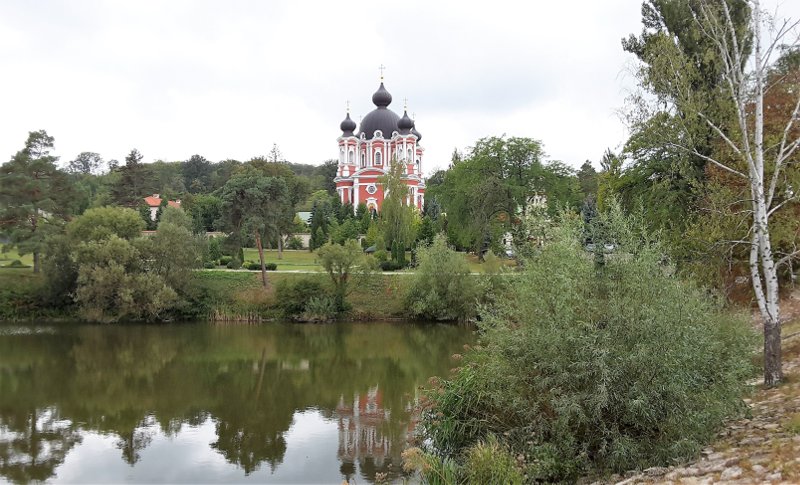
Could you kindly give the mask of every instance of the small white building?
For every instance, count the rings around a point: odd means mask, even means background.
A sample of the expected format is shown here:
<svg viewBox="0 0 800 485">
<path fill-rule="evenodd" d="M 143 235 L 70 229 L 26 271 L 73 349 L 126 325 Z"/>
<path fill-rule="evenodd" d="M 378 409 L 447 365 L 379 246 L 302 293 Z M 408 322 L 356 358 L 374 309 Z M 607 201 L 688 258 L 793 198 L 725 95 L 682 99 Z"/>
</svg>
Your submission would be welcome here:
<svg viewBox="0 0 800 485">
<path fill-rule="evenodd" d="M 157 212 L 162 203 L 162 198 L 160 198 L 160 194 L 154 194 L 144 198 L 145 203 L 149 206 L 151 220 L 155 222 L 156 218 Z M 172 207 L 181 208 L 181 202 L 178 198 L 178 200 L 168 200 L 167 202 L 168 206 Z"/>
</svg>

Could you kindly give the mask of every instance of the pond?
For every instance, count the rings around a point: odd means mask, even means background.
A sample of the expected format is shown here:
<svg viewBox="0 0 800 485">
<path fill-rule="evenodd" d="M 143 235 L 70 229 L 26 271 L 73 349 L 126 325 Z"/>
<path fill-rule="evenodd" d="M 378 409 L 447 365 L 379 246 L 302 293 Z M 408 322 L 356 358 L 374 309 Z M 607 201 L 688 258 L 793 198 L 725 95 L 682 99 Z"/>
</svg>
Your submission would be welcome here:
<svg viewBox="0 0 800 485">
<path fill-rule="evenodd" d="M 378 472 L 395 481 L 403 478 L 400 453 L 406 447 L 417 418 L 414 411 L 420 388 L 432 375 L 446 375 L 454 365 L 450 356 L 475 339 L 472 329 L 458 326 L 377 323 L 322 325 L 275 324 L 218 326 L 199 323 L 166 325 L 0 325 L 0 482 L 46 481 L 55 483 L 184 482 L 341 483 L 344 479 L 360 483 L 374 482 Z"/>
</svg>

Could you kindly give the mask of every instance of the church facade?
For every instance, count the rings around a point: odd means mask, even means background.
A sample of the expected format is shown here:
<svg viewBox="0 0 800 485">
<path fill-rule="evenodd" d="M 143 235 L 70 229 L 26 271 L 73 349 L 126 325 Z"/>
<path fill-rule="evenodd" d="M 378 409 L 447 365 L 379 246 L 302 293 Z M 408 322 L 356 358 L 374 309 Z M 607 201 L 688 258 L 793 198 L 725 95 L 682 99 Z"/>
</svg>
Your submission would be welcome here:
<svg viewBox="0 0 800 485">
<path fill-rule="evenodd" d="M 416 129 L 415 122 L 408 116 L 406 108 L 402 117 L 388 108 L 392 101 L 392 97 L 381 81 L 380 88 L 371 96 L 376 108 L 365 116 L 358 127 L 350 117 L 349 111 L 340 125 L 342 133 L 337 139 L 339 151 L 337 175 L 334 179 L 340 199 L 343 204 L 351 203 L 355 207 L 364 202 L 368 209 L 380 212 L 385 193 L 379 179 L 387 174 L 392 164 L 399 163 L 403 165 L 404 180 L 409 189 L 406 198 L 406 203 L 422 210 L 424 203 L 425 186 L 421 168 L 424 150 L 420 145 L 421 135 Z"/>
</svg>

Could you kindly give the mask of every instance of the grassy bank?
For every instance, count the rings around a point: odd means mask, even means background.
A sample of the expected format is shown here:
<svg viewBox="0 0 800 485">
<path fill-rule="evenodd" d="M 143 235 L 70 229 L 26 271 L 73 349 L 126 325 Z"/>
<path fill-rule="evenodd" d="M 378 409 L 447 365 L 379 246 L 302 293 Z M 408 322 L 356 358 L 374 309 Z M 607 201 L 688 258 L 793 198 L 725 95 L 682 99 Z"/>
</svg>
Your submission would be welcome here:
<svg viewBox="0 0 800 485">
<path fill-rule="evenodd" d="M 278 259 L 278 254 L 277 250 L 264 250 L 265 263 L 275 263 L 279 271 L 315 271 L 322 272 L 324 271 L 317 258 L 316 252 L 310 252 L 307 250 L 284 250 L 281 259 Z M 478 256 L 473 254 L 464 253 L 460 253 L 468 263 L 471 272 L 476 273 L 484 273 L 487 267 L 478 261 Z M 246 261 L 250 261 L 259 262 L 259 257 L 256 248 L 244 248 L 244 257 Z M 514 267 L 516 264 L 514 260 L 507 259 L 503 259 L 503 264 L 509 267 Z M 411 261 L 411 252 L 406 252 L 406 259 Z M 414 268 L 409 268 L 403 271 L 408 271 L 413 272 Z"/>
<path fill-rule="evenodd" d="M 243 271 L 210 271 L 197 272 L 195 285 L 197 298 L 195 304 L 206 308 L 209 317 L 220 321 L 251 320 L 278 318 L 282 316 L 275 293 L 276 286 L 301 280 L 313 280 L 318 282 L 325 288 L 329 288 L 330 280 L 327 274 L 281 273 L 268 273 L 270 287 L 265 289 L 261 283 L 259 272 Z M 405 316 L 405 307 L 403 297 L 409 280 L 407 275 L 372 274 L 353 284 L 347 300 L 352 307 L 347 317 L 354 320 L 398 318 Z"/>
<path fill-rule="evenodd" d="M 166 318 L 181 320 L 250 321 L 261 321 L 284 318 L 276 294 L 276 287 L 304 280 L 314 280 L 326 290 L 332 289 L 330 278 L 323 270 L 313 252 L 286 250 L 279 261 L 276 251 L 265 251 L 266 262 L 276 262 L 278 271 L 297 271 L 297 273 L 268 272 L 270 287 L 263 289 L 258 271 L 216 269 L 196 271 L 185 302 Z M 4 253 L 0 262 L 0 320 L 25 320 L 55 318 L 65 319 L 77 318 L 75 307 L 54 309 L 43 298 L 44 276 L 33 274 L 32 267 L 14 268 L 2 267 L 17 259 L 24 265 L 32 265 L 32 255 L 20 256 L 16 253 Z M 354 320 L 407 318 L 409 314 L 405 304 L 405 296 L 414 271 L 410 269 L 400 273 L 376 273 L 352 280 L 346 300 L 350 307 L 344 318 Z M 476 256 L 464 255 L 473 273 L 481 273 L 484 265 L 478 264 Z M 245 249 L 245 259 L 258 260 L 258 255 L 254 249 Z"/>
<path fill-rule="evenodd" d="M 270 286 L 266 289 L 262 286 L 259 272 L 242 270 L 238 271 L 207 270 L 195 272 L 192 285 L 185 303 L 177 309 L 177 319 L 209 319 L 218 321 L 255 322 L 283 318 L 275 293 L 276 286 L 305 279 L 316 280 L 325 288 L 330 288 L 330 279 L 326 273 L 268 273 Z M 15 269 L 4 269 L 0 270 L 0 320 L 28 320 L 57 318 L 61 319 L 76 318 L 75 308 L 55 309 L 49 307 L 43 299 L 44 277 L 33 274 L 31 268 Z M 409 280 L 409 274 L 373 274 L 354 284 L 346 299 L 352 308 L 344 318 L 356 320 L 401 318 L 405 316 L 404 296 Z"/>
</svg>

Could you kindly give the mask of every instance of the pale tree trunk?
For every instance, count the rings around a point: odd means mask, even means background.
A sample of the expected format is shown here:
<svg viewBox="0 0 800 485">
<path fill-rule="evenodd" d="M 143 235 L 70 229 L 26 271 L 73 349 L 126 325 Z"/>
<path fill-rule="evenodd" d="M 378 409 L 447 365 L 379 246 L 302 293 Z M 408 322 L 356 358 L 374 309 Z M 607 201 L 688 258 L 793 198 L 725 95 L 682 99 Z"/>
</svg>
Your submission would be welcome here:
<svg viewBox="0 0 800 485">
<path fill-rule="evenodd" d="M 282 260 L 283 252 L 283 236 L 282 234 L 278 234 L 278 251 L 277 258 L 278 260 Z"/>
<path fill-rule="evenodd" d="M 257 229 L 255 232 L 254 230 L 255 239 L 260 261 L 261 269 L 262 283 L 265 288 L 269 287 L 266 272 L 264 257 L 264 252 L 260 233 Z"/>
<path fill-rule="evenodd" d="M 754 152 L 753 168 L 756 176 L 751 178 L 751 192 L 753 192 L 756 209 L 754 216 L 754 228 L 757 236 L 765 291 L 762 294 L 765 300 L 763 305 L 760 305 L 764 328 L 764 381 L 766 386 L 774 386 L 783 380 L 781 353 L 781 324 L 779 316 L 779 286 L 776 263 L 773 257 L 768 217 L 769 211 L 765 190 L 764 150 L 763 141 L 764 108 L 763 103 L 766 63 L 762 56 L 761 33 L 761 13 L 759 0 L 755 0 L 753 13 L 754 17 L 755 95 Z"/>
<path fill-rule="evenodd" d="M 789 135 L 800 111 L 800 94 L 794 111 L 787 121 L 775 160 L 770 159 L 769 171 L 765 170 L 764 123 L 764 95 L 769 67 L 769 58 L 785 36 L 799 24 L 786 21 L 778 28 L 771 31 L 773 35 L 765 51 L 762 41 L 762 14 L 759 0 L 752 0 L 753 70 L 749 73 L 746 67 L 746 37 L 736 32 L 727 0 L 714 4 L 706 2 L 700 4 L 702 15 L 699 27 L 715 44 L 725 67 L 724 79 L 735 106 L 740 138 L 735 140 L 727 136 L 723 125 L 717 124 L 702 113 L 698 113 L 718 135 L 723 142 L 747 164 L 747 173 L 694 150 L 695 154 L 729 172 L 748 180 L 752 201 L 752 218 L 749 261 L 752 286 L 764 327 L 764 383 L 768 386 L 778 385 L 783 379 L 781 355 L 781 325 L 780 318 L 778 268 L 783 260 L 776 261 L 772 246 L 769 222 L 770 216 L 785 203 L 797 197 L 791 195 L 783 202 L 775 202 L 775 193 L 779 178 L 787 162 L 800 145 L 800 139 Z M 768 191 L 764 175 L 771 172 L 771 180 Z M 754 107 L 753 120 L 749 116 L 750 106 Z M 716 10 L 715 5 L 721 6 L 721 10 Z M 717 13 L 725 15 L 721 19 Z"/>
<path fill-rule="evenodd" d="M 753 288 L 763 322 L 764 346 L 764 382 L 766 386 L 775 386 L 783 380 L 781 352 L 781 327 L 779 305 L 779 284 L 777 274 L 777 268 L 773 257 L 766 208 L 762 191 L 752 190 L 756 193 L 754 199 L 755 210 L 753 230 L 755 243 L 751 249 L 751 276 L 753 280 Z M 754 251 L 757 255 L 754 262 L 752 255 Z"/>
<path fill-rule="evenodd" d="M 40 257 L 40 253 L 37 248 L 33 252 L 33 272 L 36 274 L 40 273 L 41 268 Z M 32 228 L 32 233 L 36 232 L 38 228 L 38 207 L 34 207 L 33 214 L 31 218 Z"/>
</svg>

